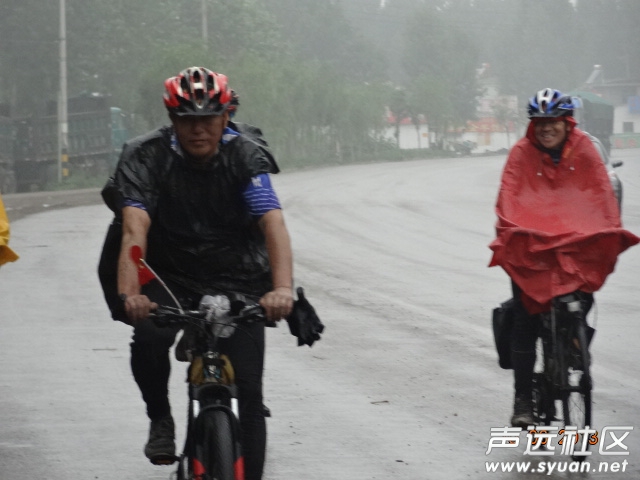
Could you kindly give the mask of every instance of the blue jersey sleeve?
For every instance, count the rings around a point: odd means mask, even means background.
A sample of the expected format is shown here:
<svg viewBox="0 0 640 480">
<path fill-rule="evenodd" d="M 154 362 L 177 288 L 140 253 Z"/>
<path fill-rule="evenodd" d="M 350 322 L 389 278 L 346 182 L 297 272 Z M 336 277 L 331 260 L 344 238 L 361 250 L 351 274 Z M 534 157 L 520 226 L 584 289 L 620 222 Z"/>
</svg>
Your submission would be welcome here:
<svg viewBox="0 0 640 480">
<path fill-rule="evenodd" d="M 126 206 L 130 206 L 138 208 L 146 211 L 147 209 L 145 205 L 141 202 L 127 198 L 124 201 L 123 206 L 128 207 Z"/>
<path fill-rule="evenodd" d="M 244 199 L 252 216 L 261 216 L 274 209 L 282 209 L 271 183 L 269 175 L 265 173 L 252 177 L 251 181 L 245 189 L 243 193 Z"/>
</svg>

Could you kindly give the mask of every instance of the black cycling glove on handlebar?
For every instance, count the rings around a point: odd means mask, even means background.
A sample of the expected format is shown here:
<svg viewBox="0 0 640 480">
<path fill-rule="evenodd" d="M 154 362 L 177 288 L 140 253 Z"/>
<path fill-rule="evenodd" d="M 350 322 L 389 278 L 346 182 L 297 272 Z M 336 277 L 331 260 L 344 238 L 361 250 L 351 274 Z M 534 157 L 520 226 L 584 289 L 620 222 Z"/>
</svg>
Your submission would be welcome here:
<svg viewBox="0 0 640 480">
<path fill-rule="evenodd" d="M 290 315 L 286 318 L 291 334 L 298 338 L 298 346 L 307 345 L 311 347 L 315 341 L 321 340 L 320 333 L 324 332 L 324 326 L 317 315 L 315 310 L 305 297 L 303 288 L 299 286 L 296 290 L 298 298 L 294 303 L 293 309 Z"/>
</svg>

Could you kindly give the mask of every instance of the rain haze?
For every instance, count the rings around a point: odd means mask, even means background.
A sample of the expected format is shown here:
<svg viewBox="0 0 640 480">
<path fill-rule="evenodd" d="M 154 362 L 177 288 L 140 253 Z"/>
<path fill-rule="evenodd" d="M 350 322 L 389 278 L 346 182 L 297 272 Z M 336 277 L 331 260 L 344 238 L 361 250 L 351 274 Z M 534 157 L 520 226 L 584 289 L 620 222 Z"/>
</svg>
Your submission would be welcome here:
<svg viewBox="0 0 640 480">
<path fill-rule="evenodd" d="M 0 478 L 37 477 L 52 479 L 168 479 L 175 468 L 152 466 L 142 453 L 149 429 L 144 407 L 129 367 L 130 327 L 110 319 L 95 270 L 112 212 L 101 201 L 99 191 L 115 167 L 123 142 L 169 122 L 162 100 L 164 79 L 196 64 L 226 74 L 241 103 L 234 120 L 261 127 L 282 172 L 272 177 L 293 242 L 295 283 L 303 286 L 327 328 L 320 343 L 298 348 L 285 323 L 268 331 L 264 391 L 270 411 L 265 479 L 407 479 L 412 480 L 548 478 L 640 479 L 640 388 L 637 307 L 640 246 L 624 252 L 597 297 L 589 320 L 597 329 L 592 346 L 593 426 L 601 436 L 588 461 L 589 473 L 572 473 L 570 458 L 559 454 L 543 458 L 525 454 L 526 440 L 490 450 L 491 429 L 509 425 L 513 407 L 513 371 L 499 368 L 491 324 L 492 309 L 512 296 L 508 277 L 500 268 L 488 268 L 496 218 L 494 208 L 507 151 L 525 134 L 527 100 L 543 87 L 555 88 L 576 98 L 579 125 L 599 139 L 610 175 L 622 185 L 622 222 L 626 229 L 640 235 L 640 2 L 633 0 L 210 0 L 59 0 L 3 0 L 0 10 L 0 189 L 11 225 L 10 245 L 22 258 L 0 268 Z M 173 363 L 171 393 L 179 448 L 184 440 L 187 396 L 183 364 Z M 516 471 L 530 461 L 528 474 Z"/>
</svg>

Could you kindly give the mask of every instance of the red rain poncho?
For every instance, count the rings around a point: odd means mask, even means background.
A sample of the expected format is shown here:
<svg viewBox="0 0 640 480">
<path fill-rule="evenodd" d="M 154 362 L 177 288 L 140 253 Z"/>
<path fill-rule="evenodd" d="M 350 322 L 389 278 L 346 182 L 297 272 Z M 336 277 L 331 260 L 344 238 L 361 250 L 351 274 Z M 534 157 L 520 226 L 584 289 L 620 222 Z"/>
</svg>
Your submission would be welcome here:
<svg viewBox="0 0 640 480">
<path fill-rule="evenodd" d="M 497 237 L 489 246 L 494 252 L 489 266 L 500 265 L 523 292 L 522 302 L 531 314 L 548 310 L 550 301 L 553 297 L 579 290 L 591 293 L 600 289 L 606 278 L 614 269 L 618 255 L 629 247 L 638 243 L 640 239 L 622 227 L 619 209 L 605 166 L 591 141 L 583 132 L 576 128 L 574 118 L 567 117 L 572 127 L 562 152 L 561 162 L 555 166 L 550 155 L 537 149 L 532 121 L 525 136 L 512 148 L 503 171 L 496 209 L 498 220 L 496 224 Z"/>
</svg>

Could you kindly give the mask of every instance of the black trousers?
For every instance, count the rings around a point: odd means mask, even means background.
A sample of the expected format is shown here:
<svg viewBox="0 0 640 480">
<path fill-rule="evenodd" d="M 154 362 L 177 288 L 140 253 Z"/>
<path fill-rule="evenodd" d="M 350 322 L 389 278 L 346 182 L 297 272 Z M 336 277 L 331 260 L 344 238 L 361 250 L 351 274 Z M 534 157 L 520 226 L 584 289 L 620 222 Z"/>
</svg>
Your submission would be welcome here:
<svg viewBox="0 0 640 480">
<path fill-rule="evenodd" d="M 222 352 L 228 355 L 235 371 L 240 413 L 246 480 L 261 480 L 266 446 L 266 424 L 263 411 L 262 381 L 264 362 L 265 336 L 264 324 L 251 324 L 238 331 L 228 339 L 222 339 L 220 346 Z M 131 366 L 134 378 L 140 389 L 150 419 L 160 418 L 171 413 L 168 385 L 171 368 L 169 351 L 180 328 L 166 327 L 158 327 L 150 320 L 145 320 L 135 325 L 131 346 Z M 176 305 L 164 289 L 155 281 L 143 287 L 143 291 L 152 301 L 167 305 Z M 201 296 L 169 283 L 169 287 L 176 296 L 184 308 L 192 309 L 197 307 Z"/>
<path fill-rule="evenodd" d="M 511 355 L 514 374 L 515 395 L 530 398 L 532 394 L 533 373 L 536 360 L 536 343 L 540 328 L 540 319 L 538 315 L 530 315 L 521 301 L 522 290 L 512 281 L 513 298 L 515 302 L 514 307 L 514 321 L 511 339 Z M 593 303 L 593 295 L 582 292 L 581 299 L 586 317 Z"/>
</svg>

